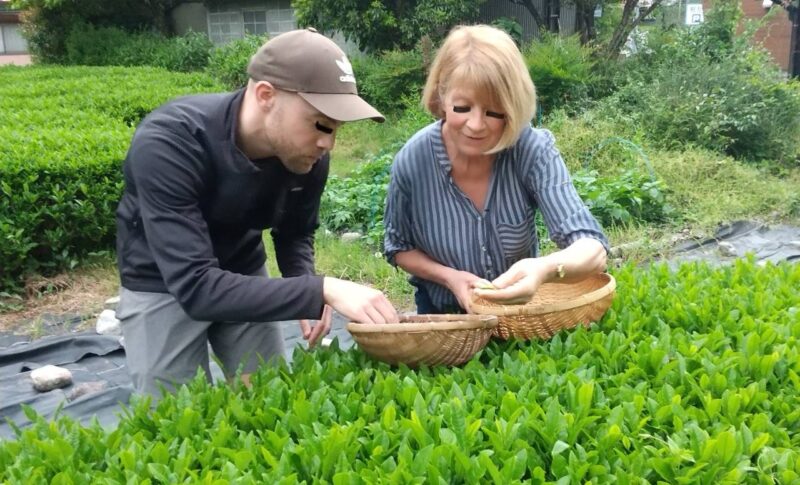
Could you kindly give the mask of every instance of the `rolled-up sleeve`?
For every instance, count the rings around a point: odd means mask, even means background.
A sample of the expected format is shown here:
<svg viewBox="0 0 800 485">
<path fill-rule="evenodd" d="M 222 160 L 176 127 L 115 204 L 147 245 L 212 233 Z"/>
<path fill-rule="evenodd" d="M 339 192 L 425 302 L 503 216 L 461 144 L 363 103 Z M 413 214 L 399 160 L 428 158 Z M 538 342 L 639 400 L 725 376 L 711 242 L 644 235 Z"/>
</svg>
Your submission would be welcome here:
<svg viewBox="0 0 800 485">
<path fill-rule="evenodd" d="M 396 157 L 392 166 L 390 181 L 388 188 L 384 216 L 385 233 L 384 238 L 384 255 L 389 263 L 396 266 L 395 255 L 399 252 L 411 250 L 415 247 L 412 242 L 412 211 L 409 203 L 410 199 L 408 180 L 404 164 L 402 162 L 403 152 L 401 151 Z"/>
<path fill-rule="evenodd" d="M 598 240 L 609 251 L 609 243 L 599 224 L 579 196 L 573 184 L 567 168 L 559 151 L 556 147 L 554 137 L 550 131 L 541 129 L 529 132 L 528 143 L 522 143 L 522 149 L 527 152 L 522 158 L 532 162 L 527 172 L 528 176 L 525 182 L 529 192 L 533 194 L 537 205 L 541 211 L 551 239 L 562 250 L 581 238 L 590 238 Z"/>
</svg>

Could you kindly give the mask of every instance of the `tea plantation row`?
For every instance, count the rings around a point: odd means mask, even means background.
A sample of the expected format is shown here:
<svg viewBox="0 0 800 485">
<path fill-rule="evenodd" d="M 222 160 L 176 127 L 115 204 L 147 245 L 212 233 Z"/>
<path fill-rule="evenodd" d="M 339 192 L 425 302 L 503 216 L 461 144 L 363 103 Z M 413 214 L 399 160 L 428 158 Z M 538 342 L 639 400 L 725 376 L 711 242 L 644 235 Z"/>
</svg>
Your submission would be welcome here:
<svg viewBox="0 0 800 485">
<path fill-rule="evenodd" d="M 151 410 L 145 401 L 129 408 L 117 429 L 109 432 L 96 425 L 83 428 L 65 417 L 49 424 L 40 418 L 32 427 L 19 431 L 18 440 L 0 443 L 0 480 L 12 483 L 464 483 L 786 483 L 800 483 L 800 292 L 800 265 L 758 266 L 750 259 L 722 269 L 687 263 L 673 272 L 662 264 L 643 269 L 626 267 L 616 272 L 618 295 L 608 314 L 595 327 L 560 333 L 548 342 L 494 342 L 463 368 L 396 369 L 371 361 L 356 350 L 295 351 L 293 367 L 264 368 L 254 377 L 252 390 L 239 385 L 211 387 L 200 378 Z"/>
</svg>

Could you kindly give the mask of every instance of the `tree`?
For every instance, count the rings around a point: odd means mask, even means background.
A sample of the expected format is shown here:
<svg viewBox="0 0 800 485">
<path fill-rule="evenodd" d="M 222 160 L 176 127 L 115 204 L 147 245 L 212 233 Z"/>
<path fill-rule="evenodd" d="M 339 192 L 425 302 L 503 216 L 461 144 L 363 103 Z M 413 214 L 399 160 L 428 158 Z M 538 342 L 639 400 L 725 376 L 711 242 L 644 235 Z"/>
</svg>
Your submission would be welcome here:
<svg viewBox="0 0 800 485">
<path fill-rule="evenodd" d="M 644 9 L 638 9 L 638 15 L 634 16 L 634 12 L 637 8 L 639 4 L 639 0 L 625 0 L 622 13 L 622 19 L 615 29 L 609 42 L 599 52 L 601 56 L 610 59 L 617 58 L 630 33 L 637 27 L 642 20 L 648 16 L 661 4 L 663 0 L 653 0 L 650 6 Z"/>
<path fill-rule="evenodd" d="M 410 50 L 425 36 L 429 36 L 435 43 L 440 40 L 457 24 L 471 21 L 477 18 L 480 6 L 486 0 L 340 0 L 335 2 L 328 0 L 294 0 L 293 4 L 298 24 L 302 26 L 310 26 L 329 34 L 337 31 L 343 34 L 346 39 L 355 41 L 361 50 L 376 52 L 395 49 Z"/>
</svg>

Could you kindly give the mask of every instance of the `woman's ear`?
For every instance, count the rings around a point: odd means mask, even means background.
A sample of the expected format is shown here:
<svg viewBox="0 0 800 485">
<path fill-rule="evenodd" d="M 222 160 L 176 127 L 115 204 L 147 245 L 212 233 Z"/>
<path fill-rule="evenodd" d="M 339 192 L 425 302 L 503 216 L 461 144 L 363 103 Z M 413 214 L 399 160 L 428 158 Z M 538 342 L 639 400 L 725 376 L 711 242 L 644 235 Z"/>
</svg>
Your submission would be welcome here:
<svg viewBox="0 0 800 485">
<path fill-rule="evenodd" d="M 443 104 L 441 96 L 440 95 L 437 99 L 433 100 L 429 105 L 431 112 L 439 115 L 438 117 L 442 119 L 446 119 L 446 112 L 444 111 Z"/>
</svg>

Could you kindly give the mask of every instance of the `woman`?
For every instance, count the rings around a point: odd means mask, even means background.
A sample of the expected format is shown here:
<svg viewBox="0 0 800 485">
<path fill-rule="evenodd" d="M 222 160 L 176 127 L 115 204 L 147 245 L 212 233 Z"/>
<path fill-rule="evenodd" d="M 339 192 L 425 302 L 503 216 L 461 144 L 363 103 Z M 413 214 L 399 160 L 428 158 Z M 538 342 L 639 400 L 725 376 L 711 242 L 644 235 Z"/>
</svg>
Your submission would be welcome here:
<svg viewBox="0 0 800 485">
<path fill-rule="evenodd" d="M 608 243 L 598 223 L 578 197 L 550 131 L 529 127 L 535 110 L 535 90 L 521 54 L 512 39 L 501 30 L 485 25 L 455 28 L 444 41 L 432 65 L 423 94 L 423 104 L 438 120 L 415 134 L 397 154 L 392 169 L 385 214 L 385 254 L 388 260 L 412 274 L 418 313 L 446 313 L 468 311 L 473 294 L 500 301 L 529 298 L 543 282 L 577 280 L 605 270 Z M 552 239 L 562 250 L 540 258 L 533 215 L 540 209 Z M 491 281 L 495 289 L 481 289 L 487 285 L 486 279 Z"/>
</svg>

